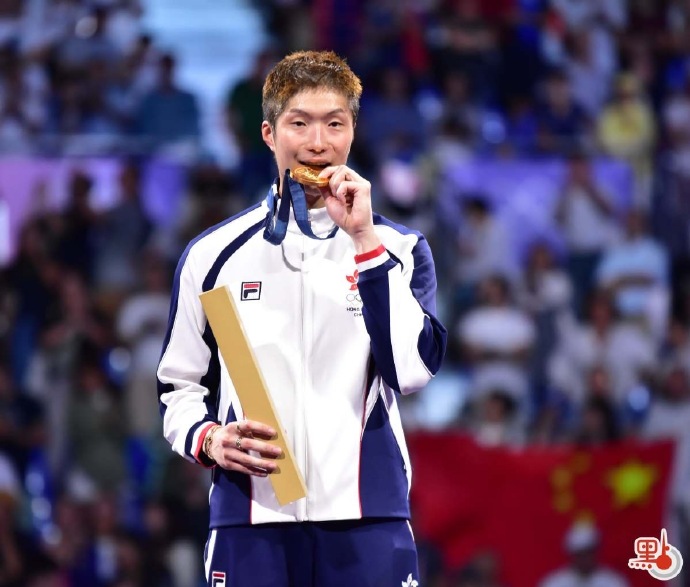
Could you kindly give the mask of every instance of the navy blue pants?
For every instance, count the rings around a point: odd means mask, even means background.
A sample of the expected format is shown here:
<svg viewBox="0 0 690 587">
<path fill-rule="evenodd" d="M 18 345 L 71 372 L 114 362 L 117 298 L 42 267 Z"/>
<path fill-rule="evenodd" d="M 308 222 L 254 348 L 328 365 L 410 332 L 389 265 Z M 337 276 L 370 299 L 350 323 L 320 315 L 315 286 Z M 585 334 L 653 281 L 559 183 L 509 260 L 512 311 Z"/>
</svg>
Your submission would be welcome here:
<svg viewBox="0 0 690 587">
<path fill-rule="evenodd" d="M 263 524 L 259 525 L 215 528 L 210 532 L 205 555 L 206 574 L 209 587 L 385 587 L 416 586 L 419 579 L 415 543 L 407 520 L 395 519 Z"/>
</svg>

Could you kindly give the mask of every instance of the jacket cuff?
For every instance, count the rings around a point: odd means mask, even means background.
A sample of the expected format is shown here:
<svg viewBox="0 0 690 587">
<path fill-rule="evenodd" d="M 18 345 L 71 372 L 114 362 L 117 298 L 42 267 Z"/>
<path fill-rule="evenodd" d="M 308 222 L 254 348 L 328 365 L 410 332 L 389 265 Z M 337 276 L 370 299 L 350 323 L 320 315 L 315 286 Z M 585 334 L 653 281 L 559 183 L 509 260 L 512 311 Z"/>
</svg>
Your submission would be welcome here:
<svg viewBox="0 0 690 587">
<path fill-rule="evenodd" d="M 204 440 L 210 429 L 218 424 L 215 422 L 209 422 L 207 426 L 204 427 L 199 435 L 196 448 L 193 455 L 196 461 L 206 468 L 212 468 L 216 466 L 216 463 L 209 458 L 203 451 Z"/>
<path fill-rule="evenodd" d="M 355 255 L 354 259 L 358 269 L 360 272 L 377 267 L 384 264 L 390 257 L 383 244 L 381 244 L 375 249 L 361 254 Z"/>
</svg>

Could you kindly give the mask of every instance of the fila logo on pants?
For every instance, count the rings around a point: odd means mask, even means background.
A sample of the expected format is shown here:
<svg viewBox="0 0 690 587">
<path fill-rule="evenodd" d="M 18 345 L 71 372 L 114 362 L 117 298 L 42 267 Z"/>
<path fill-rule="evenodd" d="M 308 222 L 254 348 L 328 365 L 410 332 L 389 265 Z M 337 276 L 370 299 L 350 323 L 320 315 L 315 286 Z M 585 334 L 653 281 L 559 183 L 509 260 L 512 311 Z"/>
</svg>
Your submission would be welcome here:
<svg viewBox="0 0 690 587">
<path fill-rule="evenodd" d="M 225 587 L 226 583 L 226 576 L 225 572 L 219 572 L 213 571 L 212 576 L 211 587 Z"/>
</svg>

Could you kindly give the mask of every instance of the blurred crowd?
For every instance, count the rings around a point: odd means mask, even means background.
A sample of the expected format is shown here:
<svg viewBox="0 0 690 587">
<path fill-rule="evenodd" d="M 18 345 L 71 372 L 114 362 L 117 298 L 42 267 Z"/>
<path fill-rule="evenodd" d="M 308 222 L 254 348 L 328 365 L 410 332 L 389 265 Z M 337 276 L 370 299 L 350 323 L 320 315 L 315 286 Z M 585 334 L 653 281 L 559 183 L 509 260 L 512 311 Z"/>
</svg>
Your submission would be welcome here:
<svg viewBox="0 0 690 587">
<path fill-rule="evenodd" d="M 199 114 L 195 97 L 177 86 L 175 79 L 176 57 L 157 46 L 141 26 L 142 7 L 139 0 L 92 2 L 76 0 L 4 0 L 0 6 L 0 152 L 19 153 L 25 152 L 76 155 L 106 153 L 145 153 L 161 148 L 194 154 L 198 150 Z"/>
<path fill-rule="evenodd" d="M 334 49 L 346 58 L 365 83 L 351 164 L 373 182 L 376 211 L 426 234 L 437 262 L 440 310 L 452 340 L 443 370 L 424 398 L 405 398 L 402 409 L 409 430 L 434 426 L 463 430 L 487 446 L 573 443 L 595 447 L 629 437 L 676 440 L 670 531 L 679 545 L 690 533 L 690 23 L 690 1 L 681 0 L 289 0 L 252 3 L 265 22 L 269 42 L 242 79 L 227 89 L 223 120 L 239 154 L 236 167 L 222 168 L 204 147 L 195 92 L 176 83 L 176 55 L 162 49 L 140 23 L 146 5 L 137 0 L 0 0 L 0 154 L 51 157 L 106 156 L 122 160 L 114 186 L 118 201 L 106 210 L 93 207 L 93 178 L 81 170 L 70 175 L 65 206 L 37 211 L 23 224 L 15 255 L 0 273 L 0 587 L 199 587 L 207 521 L 208 472 L 172 455 L 162 436 L 155 391 L 155 371 L 167 323 L 171 281 L 177 258 L 191 237 L 263 196 L 276 171 L 260 135 L 262 82 L 272 63 L 288 51 L 305 48 Z M 544 230 L 524 227 L 530 237 L 517 255 L 502 201 L 481 189 L 464 190 L 451 180 L 455 169 L 481 161 L 559 165 L 558 192 L 553 204 L 532 203 L 548 221 Z M 142 162 L 153 156 L 183 155 L 187 174 L 183 213 L 175 226 L 159 226 L 142 204 Z M 429 586 L 499 587 L 495 561 L 484 556 L 468 569 L 445 569 L 434 551 L 421 549 Z M 626 197 L 616 199 L 595 171 L 607 159 L 624 165 L 630 179 Z M 426 420 L 425 402 L 451 395 L 453 407 L 441 422 Z M 593 536 L 575 532 L 568 540 L 594 546 Z M 624 585 L 608 575 L 604 585 Z"/>
</svg>

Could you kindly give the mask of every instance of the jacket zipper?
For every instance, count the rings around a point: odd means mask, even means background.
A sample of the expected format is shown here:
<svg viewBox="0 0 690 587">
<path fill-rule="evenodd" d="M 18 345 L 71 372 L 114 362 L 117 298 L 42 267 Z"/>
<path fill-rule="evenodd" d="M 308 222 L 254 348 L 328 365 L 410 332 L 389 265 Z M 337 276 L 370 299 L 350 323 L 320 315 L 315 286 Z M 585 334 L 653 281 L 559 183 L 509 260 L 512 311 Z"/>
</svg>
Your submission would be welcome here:
<svg viewBox="0 0 690 587">
<path fill-rule="evenodd" d="M 301 236 L 301 243 L 300 290 L 301 328 L 301 350 L 300 354 L 301 364 L 301 379 L 297 387 L 298 401 L 298 410 L 297 417 L 301 420 L 296 441 L 300 443 L 298 450 L 300 465 L 305 483 L 308 487 L 307 429 L 306 411 L 307 363 L 307 356 L 306 345 L 307 339 L 306 310 L 306 293 L 304 268 L 305 260 L 304 242 L 305 237 Z M 297 521 L 308 521 L 308 496 L 297 503 Z"/>
</svg>

